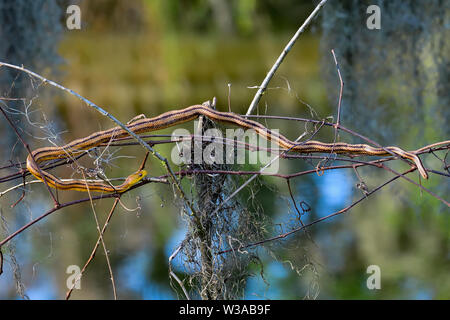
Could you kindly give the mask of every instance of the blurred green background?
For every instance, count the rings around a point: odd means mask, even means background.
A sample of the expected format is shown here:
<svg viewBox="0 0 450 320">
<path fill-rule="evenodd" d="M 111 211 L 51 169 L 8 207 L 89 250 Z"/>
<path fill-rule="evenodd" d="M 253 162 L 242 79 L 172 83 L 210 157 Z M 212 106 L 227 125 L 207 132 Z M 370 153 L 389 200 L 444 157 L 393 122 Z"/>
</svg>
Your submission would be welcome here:
<svg viewBox="0 0 450 320">
<path fill-rule="evenodd" d="M 162 1 L 87 0 L 48 2 L 20 27 L 8 33 L 17 50 L 0 50 L 0 60 L 24 65 L 81 94 L 125 122 L 141 112 L 150 116 L 217 98 L 219 110 L 226 111 L 230 97 L 232 112 L 245 113 L 256 91 L 251 87 L 259 85 L 286 44 L 315 6 L 318 1 L 276 0 L 223 1 L 219 0 Z M 297 42 L 277 72 L 259 106 L 260 114 L 322 119 L 336 116 L 339 85 L 330 49 L 335 48 L 345 81 L 342 121 L 344 125 L 385 145 L 394 145 L 413 150 L 448 137 L 448 46 L 440 42 L 448 35 L 448 14 L 440 14 L 440 1 L 433 1 L 423 10 L 426 1 L 377 1 L 382 8 L 382 30 L 369 32 L 365 26 L 365 1 L 330 1 Z M 252 250 L 260 262 L 250 264 L 239 299 L 450 299 L 450 224 L 448 207 L 400 178 L 343 215 L 313 226 L 310 230 Z M 176 299 L 184 296 L 168 275 L 168 258 L 184 238 L 187 226 L 180 218 L 180 207 L 169 186 L 151 184 L 124 195 L 105 236 L 118 296 L 122 299 Z M 0 276 L 0 298 L 60 299 L 65 297 L 68 265 L 82 266 L 89 257 L 98 235 L 90 203 L 58 211 L 20 235 L 5 249 L 4 274 Z M 7 107 L 23 110 L 31 100 L 32 119 L 44 124 L 44 129 L 29 124 L 24 114 L 14 115 L 32 147 L 63 143 L 112 126 L 111 122 L 72 96 L 45 85 L 37 87 L 28 77 L 16 72 L 2 79 L 2 97 L 27 97 L 26 103 L 6 100 Z M 309 222 L 343 208 L 363 196 L 353 170 L 328 172 L 321 176 L 311 175 L 292 180 L 296 201 L 306 201 L 312 210 L 302 219 Z M 284 180 L 264 177 L 252 186 L 258 206 L 248 203 L 248 207 L 262 212 L 270 222 L 268 236 L 300 226 Z M 31 185 L 22 201 L 14 208 L 9 207 L 22 195 L 20 191 L 0 198 L 3 221 L 2 238 L 52 206 L 43 185 Z M 71 294 L 74 299 L 112 299 L 113 295 L 104 250 L 100 249 L 83 277 L 81 289 Z M 138 167 L 143 156 L 142 149 L 121 148 L 105 166 L 108 176 L 125 176 Z M 7 165 L 9 160 L 20 161 L 27 156 L 2 118 L 0 131 L 6 138 L 0 144 L 7 151 L 0 156 L 1 165 Z M 293 139 L 306 129 L 304 124 L 271 120 L 264 123 Z M 81 5 L 82 30 L 67 30 L 65 8 L 72 3 Z M 373 168 L 357 170 L 370 190 L 387 180 L 389 175 Z M 449 185 L 446 176 L 432 175 L 423 185 L 447 200 Z M 369 265 L 378 265 L 381 271 L 381 290 L 369 290 L 366 285 Z M 282 174 L 313 168 L 308 162 L 283 160 L 280 165 Z M 7 33 L 14 11 L 7 0 L 0 5 L 2 33 Z M 101 221 L 105 220 L 113 200 L 95 202 L 95 210 Z M 423 157 L 427 166 L 442 170 L 442 163 L 431 154 Z M 85 196 L 76 192 L 59 193 L 60 201 L 70 201 Z M 148 167 L 154 176 L 165 173 L 158 162 L 150 160 Z M 334 131 L 324 128 L 316 138 L 332 141 Z M 169 158 L 173 145 L 160 145 L 155 150 Z M 182 260 L 174 264 L 179 277 L 187 272 Z M 34 44 L 24 35 L 36 32 L 42 39 Z M 398 171 L 406 170 L 405 164 L 399 161 L 389 164 Z M 51 17 L 53 24 L 40 30 L 44 17 Z M 357 141 L 349 135 L 340 134 L 340 141 Z M 17 180 L 0 185 L 2 190 L 17 184 Z M 250 190 L 246 190 L 241 198 L 244 207 Z M 55 139 L 33 139 L 30 135 L 49 138 L 54 133 Z M 25 8 L 31 1 L 17 1 Z M 1 170 L 2 177 L 14 171 Z M 189 189 L 189 179 L 183 183 Z"/>
</svg>

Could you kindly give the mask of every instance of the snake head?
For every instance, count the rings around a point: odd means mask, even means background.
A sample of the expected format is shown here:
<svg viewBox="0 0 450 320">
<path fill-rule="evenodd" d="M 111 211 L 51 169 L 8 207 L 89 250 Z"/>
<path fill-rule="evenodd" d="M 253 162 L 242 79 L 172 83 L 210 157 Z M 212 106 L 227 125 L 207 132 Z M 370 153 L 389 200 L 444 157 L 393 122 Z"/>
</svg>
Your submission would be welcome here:
<svg viewBox="0 0 450 320">
<path fill-rule="evenodd" d="M 134 185 L 140 181 L 146 176 L 147 176 L 147 171 L 145 170 L 140 170 L 132 174 L 127 177 L 126 182 L 130 187 Z"/>
</svg>

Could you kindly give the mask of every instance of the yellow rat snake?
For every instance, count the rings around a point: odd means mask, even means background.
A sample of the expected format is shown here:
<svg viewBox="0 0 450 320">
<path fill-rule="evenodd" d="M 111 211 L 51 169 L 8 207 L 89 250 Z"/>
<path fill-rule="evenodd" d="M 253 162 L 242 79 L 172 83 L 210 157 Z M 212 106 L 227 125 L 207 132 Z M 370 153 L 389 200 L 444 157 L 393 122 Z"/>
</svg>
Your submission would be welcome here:
<svg viewBox="0 0 450 320">
<path fill-rule="evenodd" d="M 194 105 L 184 109 L 167 112 L 152 118 L 137 119 L 127 125 L 128 129 L 136 134 L 163 129 L 169 127 L 193 120 L 202 115 L 216 121 L 230 123 L 246 129 L 252 129 L 259 135 L 266 139 L 275 141 L 282 149 L 300 153 L 330 153 L 379 156 L 384 156 L 394 154 L 400 157 L 411 160 L 425 179 L 429 177 L 420 159 L 416 154 L 391 146 L 383 148 L 375 147 L 366 144 L 324 143 L 317 141 L 309 141 L 297 143 L 290 140 L 282 135 L 272 131 L 259 123 L 230 112 L 220 112 L 204 105 Z M 73 179 L 69 181 L 64 181 L 44 170 L 39 168 L 39 163 L 54 159 L 62 159 L 69 158 L 82 151 L 87 150 L 108 142 L 112 139 L 124 138 L 130 135 L 125 130 L 119 127 L 115 127 L 107 130 L 96 132 L 84 138 L 77 139 L 61 147 L 45 147 L 34 150 L 27 158 L 27 170 L 42 182 L 44 176 L 48 185 L 54 188 L 62 190 L 95 191 L 109 193 L 122 193 L 144 178 L 147 173 L 145 170 L 140 170 L 128 176 L 122 184 L 115 186 L 106 183 L 80 179 Z"/>
</svg>

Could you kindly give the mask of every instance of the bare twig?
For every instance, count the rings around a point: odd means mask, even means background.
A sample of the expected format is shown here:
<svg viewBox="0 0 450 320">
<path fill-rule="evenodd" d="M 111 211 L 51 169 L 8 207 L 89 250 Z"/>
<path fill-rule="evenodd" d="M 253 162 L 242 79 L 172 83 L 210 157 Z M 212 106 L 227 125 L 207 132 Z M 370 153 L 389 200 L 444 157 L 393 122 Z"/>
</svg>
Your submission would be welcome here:
<svg viewBox="0 0 450 320">
<path fill-rule="evenodd" d="M 96 244 L 95 244 L 90 256 L 83 267 L 78 276 L 73 283 L 72 287 L 69 290 L 66 294 L 66 300 L 70 299 L 71 294 L 76 284 L 80 280 L 88 266 L 94 258 L 100 243 L 102 240 L 103 234 L 104 234 L 109 223 L 120 199 L 120 196 L 117 196 L 105 222 L 97 240 Z M 114 294 L 115 298 L 117 298 L 116 294 L 114 289 Z M 114 284 L 112 288 L 115 288 Z"/>
<path fill-rule="evenodd" d="M 304 226 L 304 224 L 301 218 L 302 214 L 297 206 L 293 193 L 291 188 L 290 179 L 286 179 L 286 181 L 288 188 L 289 193 L 294 206 L 297 212 L 298 216 L 298 218 L 302 226 Z"/>
<path fill-rule="evenodd" d="M 322 0 L 316 7 L 313 11 L 297 31 L 288 43 L 270 70 L 261 84 L 250 105 L 248 109 L 246 114 L 249 115 L 253 113 L 260 100 L 262 96 L 266 90 L 269 83 L 275 73 L 301 34 L 302 34 L 321 8 L 328 0 Z"/>
<path fill-rule="evenodd" d="M 333 56 L 337 71 L 340 82 L 340 88 L 338 104 L 337 119 L 336 124 L 339 125 L 340 125 L 341 107 L 342 97 L 343 93 L 344 83 L 342 79 L 340 70 L 334 50 L 333 48 L 331 51 Z"/>
<path fill-rule="evenodd" d="M 113 275 L 112 268 L 110 263 L 108 251 L 103 237 L 103 233 L 104 233 L 100 228 L 100 227 L 94 204 L 93 203 L 91 194 L 87 182 L 86 182 L 86 186 L 88 194 L 90 201 L 91 208 L 94 218 L 97 230 L 99 234 L 99 240 L 101 241 L 104 251 L 110 277 L 112 284 L 114 299 L 117 300 L 117 295 L 114 277 Z M 111 216 L 116 206 L 120 199 L 118 195 L 109 215 Z M 85 176 L 84 171 L 82 171 L 85 182 L 86 181 L 86 177 Z M 107 224 L 107 221 L 104 227 L 104 229 Z"/>
<path fill-rule="evenodd" d="M 183 283 L 179 278 L 172 270 L 172 261 L 178 254 L 182 248 L 183 246 L 183 242 L 170 256 L 168 260 L 169 268 L 169 273 L 170 277 L 174 278 L 182 289 L 183 293 L 184 293 L 187 300 L 191 300 L 191 299 Z"/>
<path fill-rule="evenodd" d="M 369 192 L 361 198 L 354 202 L 348 206 L 340 210 L 330 214 L 326 216 L 315 220 L 310 223 L 301 226 L 301 227 L 293 229 L 288 232 L 266 239 L 256 242 L 241 246 L 238 248 L 233 248 L 217 252 L 217 254 L 222 254 L 230 252 L 237 250 L 241 250 L 260 245 L 277 240 L 283 239 L 289 236 L 302 230 L 310 227 L 318 223 L 344 213 L 348 211 L 355 206 L 364 200 L 369 196 L 377 191 L 381 189 L 388 184 L 394 181 L 404 175 L 415 170 L 412 168 L 405 172 L 390 179 L 376 188 Z"/>
<path fill-rule="evenodd" d="M 3 254 L 1 248 L 0 249 L 0 276 L 3 272 Z"/>
</svg>

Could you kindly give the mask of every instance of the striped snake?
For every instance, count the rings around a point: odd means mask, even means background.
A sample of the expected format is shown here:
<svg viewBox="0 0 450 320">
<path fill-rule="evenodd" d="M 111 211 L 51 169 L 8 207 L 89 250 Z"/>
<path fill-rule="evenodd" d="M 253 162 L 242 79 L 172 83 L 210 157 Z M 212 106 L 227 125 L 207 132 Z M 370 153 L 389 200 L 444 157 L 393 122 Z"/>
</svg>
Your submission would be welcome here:
<svg viewBox="0 0 450 320">
<path fill-rule="evenodd" d="M 300 153 L 329 153 L 378 156 L 396 155 L 414 162 L 420 173 L 425 179 L 429 177 L 418 156 L 412 152 L 408 152 L 396 147 L 391 146 L 383 148 L 373 147 L 366 144 L 324 143 L 317 141 L 309 141 L 297 143 L 290 140 L 278 133 L 270 130 L 259 123 L 230 112 L 220 112 L 203 105 L 194 105 L 184 109 L 167 112 L 152 118 L 134 119 L 127 125 L 128 129 L 136 134 L 163 129 L 169 127 L 193 120 L 202 115 L 216 121 L 230 123 L 246 129 L 251 129 L 266 139 L 275 141 L 282 149 Z M 113 139 L 123 138 L 130 135 L 120 127 L 115 127 L 107 130 L 96 132 L 84 138 L 77 139 L 61 147 L 45 147 L 34 150 L 27 158 L 27 168 L 31 174 L 43 182 L 43 175 L 47 184 L 54 188 L 62 190 L 94 191 L 108 193 L 120 193 L 125 191 L 145 177 L 147 173 L 145 170 L 140 170 L 128 176 L 122 184 L 115 186 L 106 183 L 80 179 L 73 179 L 69 181 L 64 181 L 44 170 L 39 168 L 39 163 L 54 159 L 64 159 L 72 157 L 81 152 L 96 147 Z"/>
</svg>

